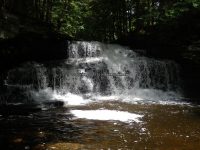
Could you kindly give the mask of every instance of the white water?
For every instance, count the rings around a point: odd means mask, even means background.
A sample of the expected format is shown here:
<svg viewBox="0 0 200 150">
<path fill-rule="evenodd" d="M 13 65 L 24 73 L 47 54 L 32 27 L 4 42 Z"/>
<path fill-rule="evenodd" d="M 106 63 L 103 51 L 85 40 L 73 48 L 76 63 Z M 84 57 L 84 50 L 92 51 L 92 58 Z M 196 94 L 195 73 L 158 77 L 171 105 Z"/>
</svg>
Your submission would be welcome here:
<svg viewBox="0 0 200 150">
<path fill-rule="evenodd" d="M 172 61 L 162 61 L 144 57 L 127 48 L 118 45 L 104 44 L 97 42 L 74 42 L 69 45 L 68 52 L 69 58 L 58 63 L 52 64 L 48 64 L 28 63 L 21 67 L 11 70 L 8 75 L 7 82 L 7 86 L 16 85 L 19 87 L 26 87 L 27 95 L 32 99 L 40 103 L 41 102 L 52 100 L 59 100 L 64 101 L 66 106 L 73 105 L 84 105 L 92 102 L 111 101 L 120 101 L 130 103 L 159 103 L 163 104 L 178 103 L 181 96 L 179 78 L 178 74 L 179 72 L 178 66 Z"/>
</svg>

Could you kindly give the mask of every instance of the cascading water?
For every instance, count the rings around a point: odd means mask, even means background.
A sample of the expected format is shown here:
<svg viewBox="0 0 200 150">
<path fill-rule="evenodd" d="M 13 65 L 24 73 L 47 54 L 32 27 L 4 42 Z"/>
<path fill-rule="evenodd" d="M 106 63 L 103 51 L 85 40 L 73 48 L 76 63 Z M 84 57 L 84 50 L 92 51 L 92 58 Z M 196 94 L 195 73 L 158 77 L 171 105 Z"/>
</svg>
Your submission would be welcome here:
<svg viewBox="0 0 200 150">
<path fill-rule="evenodd" d="M 38 102 L 42 102 L 52 100 L 60 100 L 65 102 L 70 105 L 78 105 L 90 102 L 97 102 L 103 100 L 119 100 L 125 102 L 139 103 L 140 102 L 156 102 L 156 103 L 173 101 L 181 97 L 179 83 L 179 76 L 178 78 L 179 70 L 177 64 L 171 61 L 162 61 L 142 56 L 127 48 L 118 45 L 104 44 L 97 42 L 73 42 L 69 44 L 68 51 L 68 59 L 55 62 L 47 62 L 42 64 L 36 63 L 27 63 L 20 67 L 9 71 L 6 81 L 7 88 L 16 89 L 16 88 L 26 94 L 31 99 Z"/>
<path fill-rule="evenodd" d="M 65 60 L 51 61 L 40 63 L 32 62 L 28 62 L 8 71 L 5 81 L 5 85 L 2 89 L 0 96 L 0 102 L 5 102 L 6 104 L 0 105 L 0 124 L 2 128 L 0 139 L 2 141 L 0 145 L 5 149 L 86 149 L 158 149 L 195 149 L 200 146 L 200 121 L 199 116 L 200 106 L 182 101 L 182 99 L 179 77 L 179 67 L 175 62 L 167 60 L 157 60 L 145 57 L 134 51 L 118 45 L 104 44 L 97 42 L 70 42 L 67 50 L 68 54 Z"/>
</svg>

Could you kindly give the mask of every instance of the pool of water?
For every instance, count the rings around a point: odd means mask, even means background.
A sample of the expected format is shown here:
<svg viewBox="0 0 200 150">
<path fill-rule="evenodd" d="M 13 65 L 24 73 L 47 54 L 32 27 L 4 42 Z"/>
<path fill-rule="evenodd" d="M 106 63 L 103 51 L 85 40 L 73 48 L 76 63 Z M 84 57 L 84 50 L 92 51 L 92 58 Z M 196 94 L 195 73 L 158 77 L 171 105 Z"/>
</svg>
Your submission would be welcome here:
<svg viewBox="0 0 200 150">
<path fill-rule="evenodd" d="M 130 104 L 121 102 L 105 101 L 107 102 L 96 103 L 92 103 L 82 106 L 56 107 L 48 106 L 48 108 L 41 110 L 32 105 L 28 106 L 19 105 L 13 106 L 5 106 L 0 112 L 0 143 L 1 149 L 18 150 L 28 149 L 39 150 L 58 150 L 103 149 L 119 149 L 156 150 L 173 150 L 177 149 L 194 150 L 200 148 L 200 106 L 182 105 L 139 104 Z"/>
</svg>

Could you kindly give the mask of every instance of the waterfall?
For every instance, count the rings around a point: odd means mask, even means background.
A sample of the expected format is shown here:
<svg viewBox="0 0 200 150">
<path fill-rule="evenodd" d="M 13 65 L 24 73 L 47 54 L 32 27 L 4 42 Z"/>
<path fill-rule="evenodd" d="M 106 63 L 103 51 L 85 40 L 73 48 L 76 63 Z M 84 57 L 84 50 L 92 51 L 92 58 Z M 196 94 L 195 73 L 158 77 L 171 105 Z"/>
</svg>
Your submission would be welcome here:
<svg viewBox="0 0 200 150">
<path fill-rule="evenodd" d="M 39 102 L 49 100 L 61 100 L 70 105 L 83 104 L 90 102 L 96 102 L 106 100 L 117 100 L 125 102 L 168 102 L 168 101 L 180 99 L 181 95 L 181 92 L 179 76 L 179 67 L 175 62 L 167 60 L 163 61 L 145 57 L 128 48 L 117 45 L 105 44 L 98 42 L 84 42 L 80 41 L 76 42 L 70 42 L 68 49 L 68 59 L 52 62 L 38 63 L 32 62 L 26 63 L 19 67 L 9 71 L 6 81 L 6 86 L 13 89 L 14 88 L 22 89 L 31 100 Z"/>
</svg>

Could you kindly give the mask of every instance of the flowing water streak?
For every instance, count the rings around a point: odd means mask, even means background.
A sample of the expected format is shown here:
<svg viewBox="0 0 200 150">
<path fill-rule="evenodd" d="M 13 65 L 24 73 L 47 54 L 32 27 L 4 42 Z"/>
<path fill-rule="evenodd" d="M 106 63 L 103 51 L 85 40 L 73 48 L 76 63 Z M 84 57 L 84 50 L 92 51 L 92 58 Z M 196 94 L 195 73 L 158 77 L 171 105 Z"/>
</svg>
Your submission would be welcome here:
<svg viewBox="0 0 200 150">
<path fill-rule="evenodd" d="M 68 105 L 76 105 L 85 104 L 93 101 L 97 102 L 104 100 L 118 100 L 126 102 L 136 103 L 140 102 L 145 103 L 151 102 L 159 103 L 173 101 L 181 97 L 179 84 L 179 78 L 178 74 L 179 72 L 178 65 L 169 60 L 163 61 L 153 59 L 142 56 L 130 49 L 118 45 L 104 44 L 97 42 L 73 42 L 69 44 L 68 53 L 69 58 L 63 61 L 40 64 L 36 63 L 27 63 L 20 67 L 12 70 L 8 73 L 7 85 L 13 85 L 28 86 L 32 87 L 27 90 L 32 99 L 39 102 L 50 100 L 62 100 Z"/>
</svg>

